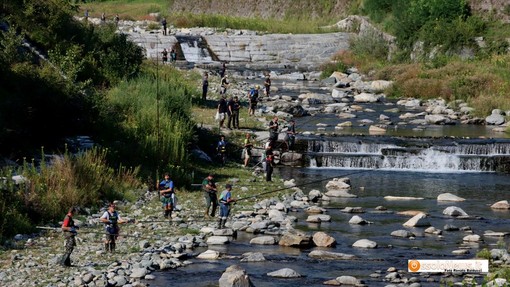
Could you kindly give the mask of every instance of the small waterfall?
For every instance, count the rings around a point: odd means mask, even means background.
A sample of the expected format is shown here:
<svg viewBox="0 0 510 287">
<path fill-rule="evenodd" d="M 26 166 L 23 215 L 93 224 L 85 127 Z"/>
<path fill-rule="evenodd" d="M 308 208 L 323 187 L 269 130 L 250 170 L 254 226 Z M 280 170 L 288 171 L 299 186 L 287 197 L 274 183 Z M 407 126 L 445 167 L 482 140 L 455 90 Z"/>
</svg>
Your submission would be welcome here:
<svg viewBox="0 0 510 287">
<path fill-rule="evenodd" d="M 200 36 L 176 36 L 183 54 L 185 58 L 188 62 L 197 63 L 210 63 L 214 61 L 213 58 L 208 49 L 206 41 Z"/>
<path fill-rule="evenodd" d="M 325 140 L 327 141 L 312 140 L 308 142 L 308 153 L 310 160 L 310 167 L 319 167 L 357 169 L 377 169 L 423 171 L 434 172 L 510 172 L 510 141 L 492 142 L 490 140 L 473 142 L 449 142 L 442 139 L 441 143 L 433 140 L 426 141 L 413 139 L 407 140 L 384 139 L 356 140 L 351 139 L 343 141 Z"/>
</svg>

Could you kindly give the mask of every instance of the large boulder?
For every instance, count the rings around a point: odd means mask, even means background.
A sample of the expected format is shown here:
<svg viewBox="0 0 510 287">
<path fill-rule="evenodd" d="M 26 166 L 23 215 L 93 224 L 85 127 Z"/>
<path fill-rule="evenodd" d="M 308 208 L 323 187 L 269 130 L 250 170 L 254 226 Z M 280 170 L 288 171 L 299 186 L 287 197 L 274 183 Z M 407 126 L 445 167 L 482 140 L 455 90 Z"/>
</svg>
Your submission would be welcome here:
<svg viewBox="0 0 510 287">
<path fill-rule="evenodd" d="M 439 195 L 438 194 L 437 201 L 452 201 L 456 202 L 465 201 L 465 199 L 453 194 L 449 193 L 443 193 Z"/>
<path fill-rule="evenodd" d="M 498 202 L 497 202 L 492 205 L 491 206 L 492 209 L 510 209 L 510 202 L 509 204 L 508 200 L 503 200 Z"/>
<path fill-rule="evenodd" d="M 232 265 L 227 268 L 219 280 L 219 287 L 250 287 L 254 286 L 251 281 L 245 270 L 241 267 L 237 265 Z"/>
<path fill-rule="evenodd" d="M 377 247 L 377 243 L 373 241 L 366 239 L 359 239 L 361 240 L 357 240 L 353 245 L 353 247 L 362 248 L 372 249 Z"/>
<path fill-rule="evenodd" d="M 312 250 L 314 251 L 310 252 L 308 256 L 312 258 L 320 259 L 325 260 L 351 260 L 356 259 L 356 255 L 342 253 L 332 252 L 321 250 Z"/>
<path fill-rule="evenodd" d="M 212 250 L 208 250 L 204 252 L 203 252 L 196 257 L 200 259 L 210 260 L 214 260 L 219 258 L 220 254 L 218 251 Z"/>
<path fill-rule="evenodd" d="M 212 236 L 207 239 L 207 244 L 212 245 L 223 245 L 229 243 L 229 237 L 225 236 Z"/>
<path fill-rule="evenodd" d="M 267 273 L 266 275 L 271 277 L 286 278 L 298 278 L 303 276 L 301 275 L 292 269 L 288 268 L 284 268 L 279 270 Z"/>
<path fill-rule="evenodd" d="M 424 213 L 420 213 L 416 215 L 403 224 L 403 226 L 408 227 L 427 227 L 431 225 L 429 221 L 425 218 L 428 216 Z"/>
<path fill-rule="evenodd" d="M 443 210 L 443 214 L 455 217 L 467 217 L 469 216 L 465 211 L 458 207 L 454 206 L 450 206 Z"/>
<path fill-rule="evenodd" d="M 336 239 L 331 236 L 323 232 L 318 232 L 313 235 L 313 241 L 316 246 L 321 247 L 334 247 L 336 244 Z"/>
<path fill-rule="evenodd" d="M 363 103 L 372 103 L 379 102 L 383 97 L 383 95 L 379 94 L 364 93 L 360 93 L 360 94 L 354 96 L 354 102 Z"/>
<path fill-rule="evenodd" d="M 279 245 L 281 246 L 300 247 L 306 247 L 310 245 L 311 241 L 311 236 L 304 233 L 303 232 L 292 229 L 293 230 L 289 230 L 283 234 L 279 241 Z"/>
<path fill-rule="evenodd" d="M 335 190 L 350 189 L 351 187 L 349 178 L 343 177 L 345 178 L 335 178 L 329 181 L 325 186 L 327 190 Z"/>
<path fill-rule="evenodd" d="M 276 239 L 274 237 L 270 236 L 258 236 L 260 237 L 256 237 L 250 240 L 250 244 L 263 245 L 273 245 L 277 243 Z"/>
<path fill-rule="evenodd" d="M 505 123 L 505 118 L 502 111 L 498 109 L 494 109 L 491 115 L 485 118 L 485 120 L 486 124 L 491 125 L 501 125 Z"/>
</svg>

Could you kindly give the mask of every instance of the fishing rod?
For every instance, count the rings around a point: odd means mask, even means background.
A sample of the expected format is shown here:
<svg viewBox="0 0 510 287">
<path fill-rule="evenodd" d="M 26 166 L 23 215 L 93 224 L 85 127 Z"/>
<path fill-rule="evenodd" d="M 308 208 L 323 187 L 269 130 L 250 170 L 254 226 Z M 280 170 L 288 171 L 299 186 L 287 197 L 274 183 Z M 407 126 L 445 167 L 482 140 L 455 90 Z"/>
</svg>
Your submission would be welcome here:
<svg viewBox="0 0 510 287">
<path fill-rule="evenodd" d="M 112 234 L 105 232 L 84 231 L 83 231 L 79 231 L 79 233 L 88 234 L 108 235 L 116 236 L 121 237 L 127 237 L 141 239 L 153 239 L 155 238 L 141 236 L 129 235 L 125 235 L 118 233 Z M 64 232 L 60 229 L 62 228 L 50 227 L 40 226 L 36 226 L 37 229 L 48 230 L 50 230 L 58 232 Z M 162 235 L 155 235 L 158 236 L 164 236 Z"/>
</svg>

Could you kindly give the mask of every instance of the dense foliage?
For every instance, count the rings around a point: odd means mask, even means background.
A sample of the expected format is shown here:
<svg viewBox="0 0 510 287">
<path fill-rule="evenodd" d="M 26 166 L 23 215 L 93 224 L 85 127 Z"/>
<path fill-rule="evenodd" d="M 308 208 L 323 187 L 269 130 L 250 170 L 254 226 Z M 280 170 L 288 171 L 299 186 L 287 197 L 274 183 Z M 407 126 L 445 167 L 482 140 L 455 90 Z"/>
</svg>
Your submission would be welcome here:
<svg viewBox="0 0 510 287">
<path fill-rule="evenodd" d="M 465 47 L 476 47 L 474 40 L 475 37 L 483 35 L 487 27 L 485 23 L 479 18 L 471 15 L 467 0 L 452 0 L 448 1 L 438 0 L 365 0 L 363 3 L 363 12 L 370 16 L 372 20 L 378 23 L 382 23 L 390 33 L 394 34 L 397 38 L 397 43 L 401 49 L 410 51 L 417 41 L 422 41 L 426 49 L 438 48 L 444 52 L 456 52 Z"/>
<path fill-rule="evenodd" d="M 142 72 L 143 50 L 128 40 L 126 35 L 116 32 L 116 26 L 107 24 L 96 26 L 78 20 L 73 16 L 79 9 L 68 0 L 5 0 L 0 15 L 0 158 L 17 159 L 18 167 L 0 170 L 0 240 L 19 232 L 26 232 L 35 223 L 48 220 L 59 220 L 69 206 L 94 207 L 106 200 L 135 198 L 132 191 L 141 186 L 141 178 L 169 169 L 176 175 L 187 175 L 187 147 L 193 133 L 193 123 L 191 119 L 191 98 L 198 92 L 175 70 L 148 64 Z M 74 155 L 65 151 L 64 137 L 84 134 L 91 136 L 101 147 Z M 10 180 L 13 171 L 28 180 L 15 186 Z M 37 152 L 42 146 L 50 153 L 64 153 L 50 159 L 43 153 Z M 187 176 L 182 176 L 183 180 L 176 184 L 186 184 Z"/>
</svg>

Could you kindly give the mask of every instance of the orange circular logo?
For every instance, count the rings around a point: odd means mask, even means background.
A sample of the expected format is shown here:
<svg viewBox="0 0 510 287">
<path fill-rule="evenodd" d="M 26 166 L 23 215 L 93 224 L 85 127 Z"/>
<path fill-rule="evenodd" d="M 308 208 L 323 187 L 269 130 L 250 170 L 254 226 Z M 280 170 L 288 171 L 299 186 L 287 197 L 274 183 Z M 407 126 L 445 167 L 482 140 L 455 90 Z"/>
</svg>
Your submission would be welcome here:
<svg viewBox="0 0 510 287">
<path fill-rule="evenodd" d="M 420 267 L 420 264 L 418 260 L 410 260 L 408 263 L 408 267 L 409 271 L 414 272 L 415 272 L 419 271 Z"/>
</svg>

